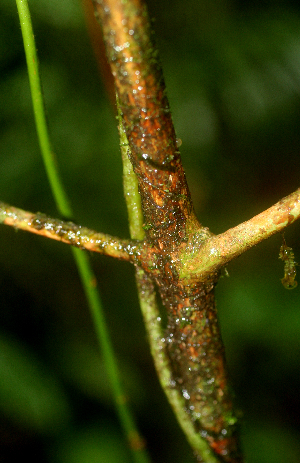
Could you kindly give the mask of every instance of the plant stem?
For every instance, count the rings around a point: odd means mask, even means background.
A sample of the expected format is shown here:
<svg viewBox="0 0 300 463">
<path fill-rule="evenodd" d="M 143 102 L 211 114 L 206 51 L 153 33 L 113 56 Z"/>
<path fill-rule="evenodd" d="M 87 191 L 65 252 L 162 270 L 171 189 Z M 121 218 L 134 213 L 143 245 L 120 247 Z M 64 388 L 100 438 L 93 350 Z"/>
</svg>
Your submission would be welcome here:
<svg viewBox="0 0 300 463">
<path fill-rule="evenodd" d="M 271 207 L 243 223 L 217 236 L 213 236 L 209 239 L 201 246 L 197 245 L 197 235 L 191 236 L 185 248 L 183 248 L 181 255 L 177 257 L 180 263 L 178 269 L 181 280 L 193 280 L 200 277 L 205 279 L 209 273 L 215 272 L 233 259 L 274 234 L 282 231 L 289 225 L 300 218 L 300 188 Z"/>
<path fill-rule="evenodd" d="M 182 396 L 174 386 L 170 362 L 167 354 L 165 341 L 161 323 L 161 319 L 157 302 L 155 288 L 152 280 L 142 268 L 136 267 L 136 279 L 140 306 L 146 329 L 150 346 L 151 353 L 161 386 L 192 448 L 196 450 L 205 463 L 217 463 L 217 460 L 207 443 L 195 429 L 190 419 L 185 410 L 185 404 Z M 131 238 L 140 240 L 144 239 L 143 218 L 140 195 L 138 189 L 138 181 L 129 158 L 129 146 L 126 134 L 123 126 L 121 110 L 117 99 L 120 143 L 123 166 L 123 185 L 128 213 L 130 233 Z"/>
<path fill-rule="evenodd" d="M 143 439 L 139 435 L 133 417 L 126 401 L 124 392 L 106 323 L 100 297 L 98 292 L 96 279 L 87 256 L 80 249 L 72 248 L 73 255 L 76 262 L 81 281 L 88 301 L 91 314 L 93 319 L 98 340 L 111 384 L 117 413 L 130 447 L 134 462 L 139 463 L 149 463 L 149 458 L 144 449 Z M 41 89 L 41 84 L 38 66 L 38 61 L 35 43 L 27 0 L 16 0 L 21 26 L 27 63 L 33 105 L 37 131 L 41 150 L 51 189 L 59 212 L 64 216 L 70 219 L 73 215 L 72 210 L 59 175 L 51 146 L 45 114 L 44 102 Z"/>
<path fill-rule="evenodd" d="M 52 150 L 49 135 L 47 122 L 45 114 L 45 108 L 40 77 L 38 60 L 33 31 L 30 13 L 27 0 L 16 0 L 20 21 L 23 39 L 28 71 L 32 100 L 36 127 L 42 156 L 51 189 L 57 208 L 63 216 L 68 218 L 72 217 L 72 210 L 59 175 L 57 166 L 55 160 L 55 156 Z"/>
<path fill-rule="evenodd" d="M 227 382 L 224 353 L 214 301 L 214 287 L 218 278 L 218 269 L 235 257 L 264 239 L 281 230 L 300 217 L 300 189 L 263 213 L 221 235 L 215 236 L 199 224 L 195 216 L 176 141 L 161 70 L 153 44 L 145 5 L 139 0 L 93 0 L 102 22 L 108 55 L 115 79 L 122 119 L 119 113 L 121 146 L 124 164 L 125 195 L 129 212 L 131 237 L 145 241 L 136 241 L 137 259 L 130 243 L 124 250 L 124 241 L 101 243 L 97 250 L 108 252 L 114 257 L 120 257 L 135 262 L 140 302 L 151 345 L 151 349 L 162 385 L 192 446 L 207 463 L 223 462 L 236 463 L 242 461 L 236 433 L 236 420 L 232 411 L 232 402 Z M 119 416 L 134 453 L 135 462 L 148 461 L 148 455 L 142 450 L 143 442 L 138 434 L 124 398 L 99 298 L 95 288 L 95 280 L 86 255 L 75 249 L 74 256 L 80 266 L 79 270 L 91 308 L 92 315 L 112 384 Z M 72 213 L 57 172 L 48 136 L 32 29 L 26 0 L 17 0 L 20 15 L 30 79 L 36 123 L 45 164 L 58 208 L 64 216 L 70 217 Z M 69 224 L 64 231 L 57 222 L 49 232 L 49 223 L 40 217 L 33 227 L 28 223 L 23 228 L 36 233 L 40 224 L 44 235 L 52 237 L 66 231 L 67 238 L 62 241 L 81 246 L 86 239 L 81 233 L 83 229 Z M 153 281 L 157 286 L 168 315 L 167 342 L 163 339 Z M 18 222 L 14 217 L 0 208 L 0 219 L 11 226 Z M 88 237 L 89 246 L 96 235 Z M 141 197 L 138 193 L 137 181 Z"/>
<path fill-rule="evenodd" d="M 133 459 L 135 463 L 149 463 L 150 460 L 146 451 L 144 440 L 139 433 L 129 406 L 127 397 L 122 384 L 117 364 L 105 319 L 99 294 L 96 288 L 97 282 L 94 274 L 91 270 L 87 255 L 82 252 L 78 249 L 73 248 L 75 260 L 76 260 L 85 292 L 88 301 L 92 316 L 96 333 L 106 369 L 112 389 L 114 399 L 118 416 L 132 453 Z"/>
<path fill-rule="evenodd" d="M 129 155 L 138 183 L 144 217 L 146 241 L 149 254 L 147 263 L 143 267 L 150 279 L 156 283 L 168 318 L 165 346 L 171 367 L 173 384 L 182 397 L 181 413 L 208 444 L 213 452 L 226 463 L 241 462 L 236 429 L 236 420 L 233 414 L 231 394 L 228 385 L 223 344 L 221 339 L 214 299 L 214 289 L 219 275 L 209 275 L 204 282 L 196 281 L 191 285 L 179 279 L 177 268 L 181 264 L 177 257 L 181 249 L 185 248 L 190 235 L 197 234 L 199 247 L 213 235 L 202 227 L 196 219 L 177 144 L 158 55 L 153 43 L 153 37 L 145 3 L 141 0 L 94 0 L 96 12 L 101 21 L 108 59 L 115 81 L 124 128 L 130 148 Z M 147 294 L 141 282 L 141 293 Z M 197 454 L 202 457 L 202 451 Z"/>
<path fill-rule="evenodd" d="M 142 251 L 143 243 L 131 240 L 120 239 L 112 236 L 96 232 L 85 227 L 79 226 L 71 222 L 67 222 L 51 218 L 39 213 L 35 214 L 21 209 L 10 206 L 7 204 L 0 202 L 0 223 L 7 225 L 42 236 L 69 244 L 79 248 L 127 261 L 133 261 Z"/>
<path fill-rule="evenodd" d="M 143 209 L 146 236 L 156 244 L 168 236 L 168 241 L 163 242 L 163 247 L 170 246 L 176 241 L 184 238 L 186 221 L 193 215 L 193 206 L 176 142 L 176 137 L 168 101 L 161 67 L 157 50 L 153 42 L 153 36 L 146 6 L 142 0 L 123 1 L 119 0 L 93 0 L 97 16 L 102 26 L 107 55 L 114 78 L 123 120 L 123 124 L 130 147 L 130 159 L 138 179 Z"/>
</svg>

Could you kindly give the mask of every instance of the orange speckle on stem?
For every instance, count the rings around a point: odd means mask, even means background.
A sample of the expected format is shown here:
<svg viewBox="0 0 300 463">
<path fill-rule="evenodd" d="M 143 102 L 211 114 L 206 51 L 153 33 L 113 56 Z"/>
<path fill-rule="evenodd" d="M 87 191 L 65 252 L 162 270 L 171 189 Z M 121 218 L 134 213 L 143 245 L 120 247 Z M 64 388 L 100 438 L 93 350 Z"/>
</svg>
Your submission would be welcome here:
<svg viewBox="0 0 300 463">
<path fill-rule="evenodd" d="M 289 221 L 288 217 L 289 215 L 287 212 L 286 214 L 282 215 L 284 214 L 280 214 L 278 215 L 273 217 L 273 223 L 276 225 L 282 224 Z"/>
</svg>

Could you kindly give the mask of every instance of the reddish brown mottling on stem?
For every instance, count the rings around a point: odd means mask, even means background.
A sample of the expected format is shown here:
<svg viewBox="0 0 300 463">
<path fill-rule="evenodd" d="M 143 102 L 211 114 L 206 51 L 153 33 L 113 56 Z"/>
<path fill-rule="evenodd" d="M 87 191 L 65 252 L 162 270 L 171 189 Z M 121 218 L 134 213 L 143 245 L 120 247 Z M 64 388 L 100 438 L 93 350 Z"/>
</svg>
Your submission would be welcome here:
<svg viewBox="0 0 300 463">
<path fill-rule="evenodd" d="M 123 115 L 124 126 L 131 149 L 131 160 L 139 180 L 140 189 L 146 226 L 146 235 L 155 242 L 162 237 L 168 236 L 168 243 L 183 239 L 185 235 L 185 224 L 193 209 L 187 184 L 176 143 L 176 138 L 168 102 L 161 68 L 153 42 L 153 38 L 145 5 L 137 0 L 122 2 L 118 0 L 94 0 L 95 7 L 103 28 L 108 57 L 114 77 L 120 105 Z"/>
<path fill-rule="evenodd" d="M 196 429 L 206 439 L 213 450 L 224 462 L 239 462 L 235 432 L 235 421 L 232 415 L 232 404 L 228 390 L 225 370 L 224 350 L 219 331 L 214 301 L 214 287 L 219 275 L 213 274 L 200 284 L 183 284 L 178 275 L 178 250 L 186 245 L 190 234 L 198 235 L 197 246 L 201 246 L 210 236 L 209 232 L 201 227 L 194 215 L 193 207 L 178 149 L 161 68 L 153 42 L 153 37 L 145 5 L 139 0 L 94 0 L 95 9 L 102 25 L 108 58 L 114 78 L 123 124 L 130 147 L 130 159 L 138 179 L 144 217 L 148 258 L 141 263 L 144 269 L 156 283 L 168 315 L 168 326 L 166 336 L 166 345 L 173 373 L 174 385 L 185 399 L 187 412 Z"/>
<path fill-rule="evenodd" d="M 290 199 L 288 202 L 284 197 L 278 204 L 278 216 L 275 216 L 273 220 L 274 224 L 278 225 L 284 223 L 289 224 L 293 223 L 295 219 L 295 214 L 294 216 L 293 212 L 299 201 L 299 198 L 295 199 L 295 197 L 291 195 Z"/>
<path fill-rule="evenodd" d="M 267 210 L 221 235 L 215 236 L 199 224 L 194 214 L 192 203 L 177 145 L 161 69 L 156 52 L 145 6 L 140 0 L 93 0 L 96 12 L 102 24 L 107 53 L 117 92 L 122 121 L 130 147 L 130 159 L 138 179 L 145 222 L 146 241 L 122 240 L 92 231 L 77 225 L 20 210 L 0 202 L 0 222 L 76 246 L 132 262 L 144 270 L 142 279 L 138 278 L 140 290 L 148 296 L 156 283 L 168 316 L 168 322 L 165 340 L 159 339 L 159 347 L 165 353 L 163 361 L 168 369 L 166 390 L 176 389 L 176 401 L 180 392 L 186 408 L 179 410 L 182 401 L 173 405 L 178 417 L 192 444 L 200 453 L 207 452 L 206 444 L 196 436 L 197 445 L 194 438 L 197 431 L 206 440 L 221 463 L 239 463 L 243 460 L 238 450 L 235 425 L 225 368 L 224 350 L 219 330 L 214 298 L 214 290 L 220 268 L 228 262 L 259 242 L 278 232 L 300 217 L 300 188 Z M 285 263 L 283 284 L 290 289 L 295 287 L 296 265 L 291 248 L 285 245 L 281 248 L 280 257 Z M 210 461 L 216 460 L 210 453 Z"/>
<path fill-rule="evenodd" d="M 182 286 L 161 288 L 162 299 L 166 302 L 170 314 L 167 331 L 167 346 L 173 367 L 173 376 L 176 387 L 180 389 L 186 404 L 186 409 L 195 427 L 208 442 L 212 449 L 220 456 L 224 462 L 238 462 L 242 461 L 238 451 L 238 446 L 235 433 L 235 419 L 232 413 L 232 403 L 230 393 L 228 389 L 226 372 L 224 366 L 224 349 L 220 335 L 214 298 L 214 286 L 218 275 L 205 283 L 187 287 Z"/>
</svg>

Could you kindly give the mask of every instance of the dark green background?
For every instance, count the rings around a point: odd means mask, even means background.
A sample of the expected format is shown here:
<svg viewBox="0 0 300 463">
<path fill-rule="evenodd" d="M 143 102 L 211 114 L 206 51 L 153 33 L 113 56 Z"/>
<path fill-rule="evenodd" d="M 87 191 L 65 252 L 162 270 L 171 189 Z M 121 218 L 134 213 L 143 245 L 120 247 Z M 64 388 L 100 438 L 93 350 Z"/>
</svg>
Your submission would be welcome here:
<svg viewBox="0 0 300 463">
<path fill-rule="evenodd" d="M 182 157 L 198 215 L 202 223 L 217 234 L 260 212 L 299 187 L 300 158 L 300 4 L 296 1 L 275 1 L 149 0 L 149 9 L 153 17 L 177 134 L 182 140 Z M 97 346 L 89 313 L 69 248 L 65 245 L 0 226 L 0 462 L 10 462 L 19 457 L 45 463 L 131 462 L 114 410 L 109 386 Z M 242 440 L 248 463 L 295 463 L 300 461 L 300 373 L 300 287 L 288 292 L 282 285 L 283 263 L 277 259 L 282 238 L 279 234 L 250 251 L 228 266 L 230 277 L 221 279 L 216 291 L 220 319 L 237 406 L 243 411 Z M 60 169 L 72 202 L 77 222 L 103 232 L 128 237 L 125 205 L 122 192 L 122 172 L 115 118 L 99 76 L 79 0 L 31 0 L 30 4 L 39 56 L 51 136 Z M 93 266 L 98 278 L 107 320 L 128 394 L 154 463 L 192 463 L 192 455 L 159 386 L 150 356 L 136 295 L 133 269 L 127 264 L 91 254 Z M 0 0 L 0 199 L 21 208 L 57 216 L 40 155 L 33 119 L 27 74 L 17 10 L 13 0 Z M 299 223 L 286 230 L 285 238 L 300 263 Z"/>
</svg>

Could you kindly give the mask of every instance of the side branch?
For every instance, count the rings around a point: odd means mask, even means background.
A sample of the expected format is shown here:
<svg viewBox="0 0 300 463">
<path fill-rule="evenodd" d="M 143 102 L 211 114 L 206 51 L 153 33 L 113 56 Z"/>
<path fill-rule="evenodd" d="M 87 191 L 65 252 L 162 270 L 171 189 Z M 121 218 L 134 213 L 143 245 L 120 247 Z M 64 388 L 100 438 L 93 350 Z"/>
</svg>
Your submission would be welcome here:
<svg viewBox="0 0 300 463">
<path fill-rule="evenodd" d="M 124 240 L 104 234 L 96 232 L 85 227 L 79 226 L 71 222 L 65 222 L 61 220 L 48 217 L 46 215 L 39 213 L 34 214 L 8 205 L 0 201 L 0 223 L 56 240 L 84 249 L 123 260 L 134 262 L 135 256 L 139 253 L 142 243 L 134 240 Z"/>
<path fill-rule="evenodd" d="M 180 268 L 180 278 L 184 280 L 198 278 L 205 279 L 207 275 L 218 270 L 233 259 L 257 244 L 273 235 L 281 231 L 300 217 L 300 188 L 293 193 L 281 200 L 273 206 L 249 220 L 219 235 L 210 238 L 201 246 L 194 251 L 192 247 L 192 242 L 189 243 L 182 253 Z"/>
</svg>

